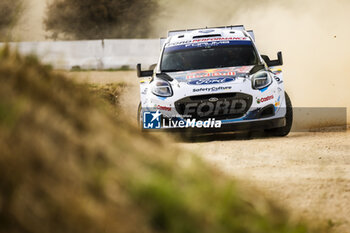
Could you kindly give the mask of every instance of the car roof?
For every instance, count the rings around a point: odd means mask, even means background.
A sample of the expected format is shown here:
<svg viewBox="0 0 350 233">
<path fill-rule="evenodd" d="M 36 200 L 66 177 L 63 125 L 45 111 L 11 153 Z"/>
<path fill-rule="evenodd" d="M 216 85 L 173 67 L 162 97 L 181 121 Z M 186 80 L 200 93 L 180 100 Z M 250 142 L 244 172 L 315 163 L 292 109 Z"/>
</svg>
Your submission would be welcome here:
<svg viewBox="0 0 350 233">
<path fill-rule="evenodd" d="M 172 33 L 173 35 L 168 38 L 167 42 L 170 43 L 174 43 L 193 40 L 196 39 L 202 39 L 219 37 L 228 38 L 234 37 L 235 38 L 245 38 L 249 40 L 251 40 L 250 36 L 245 31 L 241 30 L 236 30 L 228 28 L 211 28 L 209 29 L 202 29 L 187 31 L 180 31 L 176 32 L 176 31 Z"/>
</svg>

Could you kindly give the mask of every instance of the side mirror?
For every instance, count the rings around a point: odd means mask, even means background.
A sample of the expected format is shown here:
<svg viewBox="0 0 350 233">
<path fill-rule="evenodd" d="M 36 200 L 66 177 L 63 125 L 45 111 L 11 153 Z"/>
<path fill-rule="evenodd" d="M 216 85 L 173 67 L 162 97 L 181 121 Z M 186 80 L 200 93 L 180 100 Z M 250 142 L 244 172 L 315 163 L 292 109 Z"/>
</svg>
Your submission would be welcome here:
<svg viewBox="0 0 350 233">
<path fill-rule="evenodd" d="M 152 64 L 149 68 L 149 70 L 154 70 L 156 68 L 157 64 Z"/>
<path fill-rule="evenodd" d="M 136 68 L 137 72 L 137 75 L 139 78 L 144 77 L 151 77 L 153 74 L 153 70 L 149 70 L 143 71 L 141 69 L 141 64 L 137 64 Z"/>
<path fill-rule="evenodd" d="M 278 52 L 277 55 L 278 59 L 276 60 L 270 60 L 268 56 L 264 55 L 261 55 L 261 56 L 265 62 L 266 62 L 267 66 L 271 67 L 275 66 L 279 66 L 283 65 L 283 61 L 282 52 Z"/>
</svg>

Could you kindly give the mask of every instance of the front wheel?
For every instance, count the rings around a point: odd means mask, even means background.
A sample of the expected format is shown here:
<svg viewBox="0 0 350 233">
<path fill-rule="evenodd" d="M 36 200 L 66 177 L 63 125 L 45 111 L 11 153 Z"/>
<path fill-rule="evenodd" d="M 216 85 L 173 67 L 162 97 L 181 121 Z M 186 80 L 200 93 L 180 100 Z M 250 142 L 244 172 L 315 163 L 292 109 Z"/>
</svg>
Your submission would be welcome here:
<svg viewBox="0 0 350 233">
<path fill-rule="evenodd" d="M 138 108 L 137 117 L 138 125 L 141 129 L 142 127 L 143 121 L 143 117 L 141 113 L 142 112 L 142 108 L 141 103 L 140 101 Z"/>
<path fill-rule="evenodd" d="M 287 93 L 285 91 L 286 107 L 286 117 L 285 115 L 286 120 L 286 124 L 284 127 L 269 129 L 265 130 L 268 136 L 278 136 L 282 137 L 288 135 L 291 129 L 293 120 L 293 110 L 291 101 Z"/>
</svg>

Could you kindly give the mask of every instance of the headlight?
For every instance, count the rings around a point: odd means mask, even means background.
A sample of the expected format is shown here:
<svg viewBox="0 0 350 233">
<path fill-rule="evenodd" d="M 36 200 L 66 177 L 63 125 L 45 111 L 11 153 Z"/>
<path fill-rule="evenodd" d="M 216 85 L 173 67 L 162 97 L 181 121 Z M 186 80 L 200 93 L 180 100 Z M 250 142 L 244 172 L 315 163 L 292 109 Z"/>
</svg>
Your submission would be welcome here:
<svg viewBox="0 0 350 233">
<path fill-rule="evenodd" d="M 272 82 L 272 80 L 270 76 L 266 71 L 262 71 L 257 73 L 252 76 L 252 85 L 253 89 L 262 89 L 269 86 Z"/>
<path fill-rule="evenodd" d="M 170 83 L 166 81 L 162 80 L 155 80 L 153 84 L 152 91 L 152 93 L 158 96 L 165 97 L 169 97 L 173 95 L 172 89 Z"/>
</svg>

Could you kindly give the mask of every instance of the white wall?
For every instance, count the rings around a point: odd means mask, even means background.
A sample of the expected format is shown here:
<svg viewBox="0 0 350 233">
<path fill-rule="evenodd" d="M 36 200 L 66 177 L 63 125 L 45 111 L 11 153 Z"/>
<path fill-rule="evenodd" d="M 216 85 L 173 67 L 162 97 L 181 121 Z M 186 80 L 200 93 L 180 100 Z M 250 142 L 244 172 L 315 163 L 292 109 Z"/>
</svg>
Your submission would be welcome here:
<svg viewBox="0 0 350 233">
<path fill-rule="evenodd" d="M 147 68 L 152 64 L 157 63 L 160 51 L 160 43 L 159 39 L 119 39 L 117 40 L 102 40 L 80 41 L 66 41 L 44 42 L 30 42 L 10 43 L 11 47 L 16 48 L 22 54 L 34 54 L 38 56 L 43 63 L 50 64 L 56 69 L 63 69 L 70 70 L 73 66 L 78 66 L 83 69 L 104 69 L 119 68 L 123 66 L 128 66 L 134 69 L 137 63 L 142 63 L 143 67 Z"/>
</svg>

